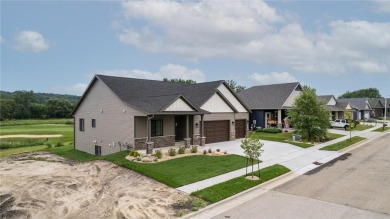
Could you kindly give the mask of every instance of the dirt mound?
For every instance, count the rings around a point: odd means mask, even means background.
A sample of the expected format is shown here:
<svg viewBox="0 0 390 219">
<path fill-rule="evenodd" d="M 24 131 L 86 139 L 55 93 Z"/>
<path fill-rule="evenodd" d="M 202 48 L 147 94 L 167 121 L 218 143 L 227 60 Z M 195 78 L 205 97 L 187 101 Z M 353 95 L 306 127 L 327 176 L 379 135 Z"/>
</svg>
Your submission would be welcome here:
<svg viewBox="0 0 390 219">
<path fill-rule="evenodd" d="M 174 217 L 174 211 L 172 204 L 190 199 L 188 195 L 144 176 L 106 161 L 98 161 L 83 163 L 70 161 L 58 156 L 43 152 L 37 153 L 25 153 L 0 159 L 0 176 L 1 180 L 0 191 L 0 218 L 167 218 Z"/>
</svg>

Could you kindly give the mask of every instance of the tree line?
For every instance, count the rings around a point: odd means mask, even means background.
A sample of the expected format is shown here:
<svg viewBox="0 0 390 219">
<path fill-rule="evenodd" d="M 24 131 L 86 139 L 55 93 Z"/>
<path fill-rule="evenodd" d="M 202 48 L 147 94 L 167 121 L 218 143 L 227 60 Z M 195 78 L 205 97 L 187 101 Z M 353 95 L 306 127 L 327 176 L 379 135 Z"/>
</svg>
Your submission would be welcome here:
<svg viewBox="0 0 390 219">
<path fill-rule="evenodd" d="M 19 119 L 35 119 L 58 118 L 70 118 L 72 110 L 80 98 L 80 97 L 72 95 L 46 94 L 48 93 L 35 93 L 32 91 L 27 91 L 23 90 L 23 91 L 8 92 L 0 91 L 0 120 Z"/>
</svg>

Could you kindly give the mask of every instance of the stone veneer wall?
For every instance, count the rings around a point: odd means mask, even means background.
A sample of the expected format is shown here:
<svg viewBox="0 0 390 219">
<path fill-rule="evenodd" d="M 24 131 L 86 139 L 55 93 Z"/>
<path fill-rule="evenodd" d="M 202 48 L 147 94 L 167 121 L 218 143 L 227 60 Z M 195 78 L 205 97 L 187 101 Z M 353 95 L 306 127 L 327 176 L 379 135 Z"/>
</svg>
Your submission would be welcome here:
<svg viewBox="0 0 390 219">
<path fill-rule="evenodd" d="M 233 141 L 235 140 L 235 131 L 231 131 L 230 134 L 230 139 L 228 140 Z"/>
<path fill-rule="evenodd" d="M 192 142 L 193 140 L 192 144 L 195 145 L 200 145 L 200 134 L 195 134 L 193 135 L 193 139 Z"/>
<path fill-rule="evenodd" d="M 166 136 L 159 136 L 151 137 L 151 141 L 155 143 L 154 144 L 153 148 L 157 148 L 173 146 L 175 145 L 175 135 L 168 135 Z M 147 138 L 136 138 L 135 141 L 135 150 L 141 150 L 146 149 L 146 144 Z"/>
</svg>

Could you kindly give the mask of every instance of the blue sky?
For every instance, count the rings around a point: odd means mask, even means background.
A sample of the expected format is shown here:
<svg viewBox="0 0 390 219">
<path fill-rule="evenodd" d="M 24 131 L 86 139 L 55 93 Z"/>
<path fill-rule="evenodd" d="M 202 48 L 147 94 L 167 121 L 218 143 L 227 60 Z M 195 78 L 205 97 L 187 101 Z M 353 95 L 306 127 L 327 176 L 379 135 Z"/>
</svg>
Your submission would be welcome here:
<svg viewBox="0 0 390 219">
<path fill-rule="evenodd" d="M 199 82 L 217 80 L 234 80 L 247 87 L 264 84 L 270 84 L 297 81 L 317 89 L 317 94 L 332 94 L 337 96 L 345 92 L 371 87 L 378 88 L 382 95 L 390 95 L 390 1 L 293 1 L 289 0 L 277 1 L 162 1 L 1 1 L 1 90 L 10 91 L 20 90 L 81 95 L 92 78 L 94 74 L 103 74 L 160 80 L 165 77 L 174 78 L 192 79 Z"/>
</svg>

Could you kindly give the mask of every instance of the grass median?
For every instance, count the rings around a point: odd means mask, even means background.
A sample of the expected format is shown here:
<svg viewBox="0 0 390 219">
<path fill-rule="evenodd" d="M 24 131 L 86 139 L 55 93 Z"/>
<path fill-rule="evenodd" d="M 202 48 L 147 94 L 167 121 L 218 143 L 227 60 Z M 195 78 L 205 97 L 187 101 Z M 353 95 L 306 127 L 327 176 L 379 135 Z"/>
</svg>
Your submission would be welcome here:
<svg viewBox="0 0 390 219">
<path fill-rule="evenodd" d="M 385 129 L 382 128 L 384 127 L 379 127 L 381 128 L 378 128 L 372 131 L 375 132 L 383 132 L 389 130 L 390 130 L 390 127 L 385 127 Z"/>
<path fill-rule="evenodd" d="M 261 177 L 260 180 L 249 180 L 244 177 L 246 176 L 241 176 L 213 186 L 194 192 L 192 194 L 209 202 L 214 203 L 222 200 L 232 196 L 253 187 L 270 180 L 289 172 L 291 170 L 281 165 L 277 164 L 272 166 L 267 167 L 260 170 Z M 253 174 L 258 176 L 259 172 L 257 171 Z"/>
<path fill-rule="evenodd" d="M 329 145 L 320 149 L 321 150 L 333 151 L 337 151 L 347 147 L 361 141 L 367 139 L 362 137 L 356 136 L 346 140 L 330 145 Z"/>
</svg>

